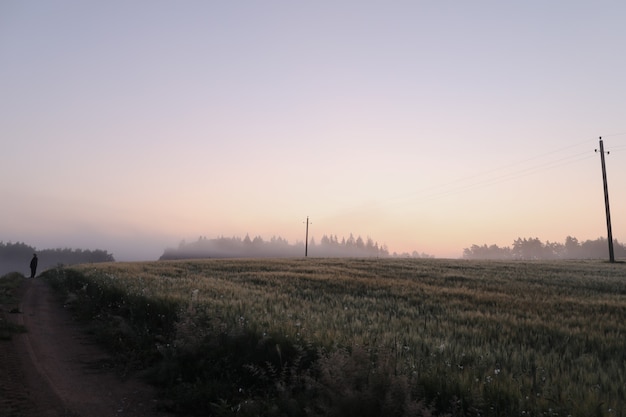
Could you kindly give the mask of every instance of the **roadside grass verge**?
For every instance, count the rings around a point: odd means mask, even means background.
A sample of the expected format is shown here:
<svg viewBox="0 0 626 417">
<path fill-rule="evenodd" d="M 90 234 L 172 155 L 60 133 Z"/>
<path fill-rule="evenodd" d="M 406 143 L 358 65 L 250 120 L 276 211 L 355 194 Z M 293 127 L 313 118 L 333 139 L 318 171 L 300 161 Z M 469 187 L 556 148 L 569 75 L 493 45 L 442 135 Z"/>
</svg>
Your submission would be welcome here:
<svg viewBox="0 0 626 417">
<path fill-rule="evenodd" d="M 64 292 L 77 315 L 91 322 L 98 337 L 116 353 L 124 367 L 139 369 L 164 391 L 173 410 L 185 415 L 388 416 L 431 415 L 472 416 L 626 416 L 626 265 L 600 262 L 498 262 L 391 259 L 307 259 L 284 260 L 213 260 L 99 264 L 49 270 L 44 276 Z"/>
<path fill-rule="evenodd" d="M 15 272 L 3 275 L 0 279 L 0 340 L 10 340 L 15 333 L 22 333 L 26 331 L 24 327 L 14 323 L 6 318 L 6 314 L 17 313 L 18 311 L 18 301 L 16 298 L 16 293 L 22 282 L 25 278 L 22 274 Z"/>
</svg>

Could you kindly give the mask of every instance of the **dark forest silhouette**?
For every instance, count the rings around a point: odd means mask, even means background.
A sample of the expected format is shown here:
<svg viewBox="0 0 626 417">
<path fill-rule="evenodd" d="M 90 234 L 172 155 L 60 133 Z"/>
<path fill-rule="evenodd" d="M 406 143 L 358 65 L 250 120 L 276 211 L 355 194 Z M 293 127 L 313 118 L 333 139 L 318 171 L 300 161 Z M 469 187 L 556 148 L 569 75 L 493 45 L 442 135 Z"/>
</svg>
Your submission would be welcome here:
<svg viewBox="0 0 626 417">
<path fill-rule="evenodd" d="M 37 254 L 39 260 L 37 270 L 41 272 L 47 269 L 61 265 L 69 265 L 85 263 L 110 262 L 115 261 L 114 256 L 103 250 L 62 249 L 49 249 L 39 250 L 26 244 L 21 242 L 11 243 L 0 242 L 0 276 L 10 272 L 19 272 L 29 276 L 29 264 L 33 254 Z"/>
<path fill-rule="evenodd" d="M 568 236 L 563 243 L 551 242 L 547 241 L 544 243 L 537 238 L 519 238 L 513 242 L 512 247 L 500 247 L 496 245 L 487 246 L 486 244 L 482 246 L 476 245 L 464 249 L 463 258 L 468 259 L 521 260 L 547 260 L 570 259 L 601 259 L 608 258 L 609 255 L 607 239 L 601 238 L 579 242 L 577 238 Z M 626 247 L 614 239 L 614 246 L 615 256 L 623 258 L 626 257 Z"/>
<path fill-rule="evenodd" d="M 259 257 L 264 258 L 297 257 L 304 256 L 305 252 L 304 242 L 298 242 L 291 244 L 285 239 L 278 237 L 273 237 L 268 241 L 263 240 L 259 235 L 251 239 L 248 234 L 244 239 L 237 237 L 228 238 L 223 236 L 211 240 L 205 237 L 200 237 L 197 241 L 188 243 L 182 240 L 178 248 L 167 248 L 159 260 L 206 258 L 218 258 Z M 348 238 L 339 239 L 336 235 L 324 235 L 318 244 L 312 238 L 308 245 L 308 255 L 314 257 L 387 257 L 394 256 L 417 257 L 427 257 L 429 256 L 415 252 L 411 254 L 406 253 L 399 255 L 395 253 L 390 255 L 386 245 L 380 245 L 370 238 L 364 239 L 359 236 L 355 238 L 351 233 Z"/>
</svg>

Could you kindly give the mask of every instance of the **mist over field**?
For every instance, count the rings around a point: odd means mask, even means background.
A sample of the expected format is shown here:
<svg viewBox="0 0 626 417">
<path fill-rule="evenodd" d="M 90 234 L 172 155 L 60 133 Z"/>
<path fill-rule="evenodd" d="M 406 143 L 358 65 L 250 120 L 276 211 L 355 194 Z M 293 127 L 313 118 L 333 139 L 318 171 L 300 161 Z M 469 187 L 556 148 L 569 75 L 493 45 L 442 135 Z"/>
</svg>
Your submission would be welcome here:
<svg viewBox="0 0 626 417">
<path fill-rule="evenodd" d="M 118 250 L 61 247 L 57 248 L 39 248 L 23 243 L 0 242 L 0 274 L 16 271 L 26 274 L 28 270 L 28 265 L 33 253 L 37 253 L 40 260 L 39 271 L 59 265 L 114 261 L 139 261 L 211 258 L 297 258 L 306 256 L 320 258 L 434 258 L 434 256 L 423 252 L 414 251 L 401 253 L 390 251 L 386 244 L 374 240 L 370 237 L 364 238 L 351 234 L 347 237 L 340 238 L 336 235 L 324 236 L 318 241 L 312 237 L 306 246 L 301 240 L 291 243 L 282 237 L 274 236 L 266 241 L 260 236 L 251 237 L 246 234 L 244 238 L 223 236 L 215 238 L 200 237 L 196 240 L 188 242 L 184 240 L 174 247 L 159 247 L 155 242 L 131 241 L 121 248 L 115 244 Z M 510 246 L 500 246 L 493 244 L 474 244 L 464 249 L 460 258 L 470 260 L 518 260 L 522 261 L 588 259 L 609 259 L 608 241 L 603 238 L 581 241 L 569 235 L 563 242 L 543 242 L 537 238 L 516 238 Z M 614 251 L 616 259 L 626 259 L 626 246 L 615 240 Z"/>
</svg>

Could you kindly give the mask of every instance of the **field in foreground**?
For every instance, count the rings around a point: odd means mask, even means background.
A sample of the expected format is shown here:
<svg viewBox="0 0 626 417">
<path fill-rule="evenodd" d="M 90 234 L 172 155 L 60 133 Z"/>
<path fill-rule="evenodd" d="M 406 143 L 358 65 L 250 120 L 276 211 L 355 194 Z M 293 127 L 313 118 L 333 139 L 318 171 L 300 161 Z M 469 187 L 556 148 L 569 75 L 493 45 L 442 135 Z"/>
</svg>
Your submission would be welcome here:
<svg viewBox="0 0 626 417">
<path fill-rule="evenodd" d="M 543 263 L 457 261 L 422 259 L 293 259 L 289 260 L 218 260 L 96 264 L 48 271 L 44 276 L 67 293 L 67 300 L 79 315 L 98 325 L 94 331 L 119 355 L 125 366 L 146 368 L 146 374 L 171 400 L 171 408 L 183 414 L 220 415 L 402 416 L 407 415 L 505 416 L 626 416 L 626 265 L 600 262 L 561 262 Z"/>
</svg>

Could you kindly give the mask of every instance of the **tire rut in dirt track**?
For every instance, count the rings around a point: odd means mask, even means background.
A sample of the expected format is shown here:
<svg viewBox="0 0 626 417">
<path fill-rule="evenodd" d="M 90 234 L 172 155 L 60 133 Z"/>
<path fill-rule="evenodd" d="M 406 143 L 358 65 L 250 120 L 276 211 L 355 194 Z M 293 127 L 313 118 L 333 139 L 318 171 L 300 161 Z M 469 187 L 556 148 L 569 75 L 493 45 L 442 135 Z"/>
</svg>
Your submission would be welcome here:
<svg viewBox="0 0 626 417">
<path fill-rule="evenodd" d="M 54 417 L 63 415 L 60 401 L 56 398 L 50 390 L 45 387 L 35 393 L 31 387 L 35 385 L 31 378 L 33 376 L 27 378 L 15 341 L 5 341 L 0 344 L 0 348 L 2 353 L 0 357 L 0 370 L 2 373 L 0 376 L 0 416 L 7 417 L 32 417 L 47 416 Z M 33 383 L 26 382 L 30 379 Z"/>
<path fill-rule="evenodd" d="M 18 417 L 101 417 L 122 416 L 145 417 L 167 416 L 168 414 L 156 411 L 156 390 L 136 379 L 130 378 L 122 380 L 110 369 L 98 365 L 109 362 L 109 356 L 86 335 L 63 307 L 47 284 L 38 278 L 25 282 L 19 309 L 22 314 L 10 315 L 13 320 L 26 327 L 27 332 L 16 336 L 11 341 L 0 344 L 3 351 L 0 363 L 4 376 L 0 378 L 0 389 L 2 401 L 0 413 Z"/>
</svg>

